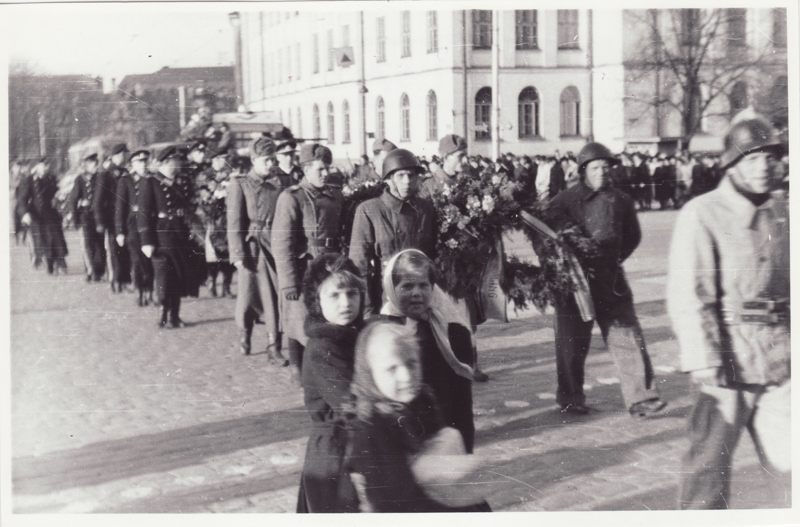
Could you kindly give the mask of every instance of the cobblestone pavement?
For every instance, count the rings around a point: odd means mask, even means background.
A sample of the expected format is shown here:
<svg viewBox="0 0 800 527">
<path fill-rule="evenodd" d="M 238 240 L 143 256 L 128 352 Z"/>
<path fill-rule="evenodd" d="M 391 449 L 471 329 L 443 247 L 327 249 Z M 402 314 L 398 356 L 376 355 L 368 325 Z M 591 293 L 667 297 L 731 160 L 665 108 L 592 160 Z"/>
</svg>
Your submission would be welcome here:
<svg viewBox="0 0 800 527">
<path fill-rule="evenodd" d="M 11 329 L 13 509 L 15 513 L 119 512 L 293 512 L 310 420 L 303 407 L 301 390 L 291 384 L 287 370 L 268 366 L 263 352 L 245 358 L 236 351 L 232 299 L 213 299 L 204 288 L 199 299 L 185 299 L 181 317 L 191 325 L 181 330 L 157 330 L 158 309 L 135 307 L 135 294 L 111 294 L 108 284 L 85 284 L 76 233 L 70 232 L 69 275 L 54 278 L 30 268 L 26 248 L 11 247 Z M 682 453 L 687 449 L 683 424 L 694 397 L 687 376 L 677 373 L 677 349 L 663 305 L 666 258 L 674 212 L 640 214 L 646 238 L 626 265 L 662 395 L 671 404 L 663 415 L 647 421 L 632 420 L 624 409 L 613 363 L 597 334 L 587 364 L 587 403 L 602 411 L 589 417 L 566 417 L 556 410 L 552 315 L 532 312 L 513 314 L 510 323 L 489 322 L 479 329 L 480 366 L 492 377 L 489 383 L 475 385 L 476 453 L 489 459 L 500 484 L 487 499 L 495 511 L 662 510 L 674 508 Z M 749 438 L 743 437 L 736 456 L 732 508 L 790 508 L 790 487 L 760 466 Z M 266 336 L 256 328 L 254 350 L 265 350 Z M 507 245 L 521 254 L 530 253 L 517 238 Z"/>
</svg>

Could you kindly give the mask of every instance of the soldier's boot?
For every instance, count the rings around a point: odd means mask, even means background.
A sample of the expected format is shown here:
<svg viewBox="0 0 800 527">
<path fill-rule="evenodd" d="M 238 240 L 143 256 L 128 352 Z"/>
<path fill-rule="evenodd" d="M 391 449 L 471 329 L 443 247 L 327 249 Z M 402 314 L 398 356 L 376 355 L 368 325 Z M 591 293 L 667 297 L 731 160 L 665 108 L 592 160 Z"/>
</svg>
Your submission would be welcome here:
<svg viewBox="0 0 800 527">
<path fill-rule="evenodd" d="M 268 362 L 273 365 L 276 365 L 281 367 L 285 367 L 289 365 L 289 361 L 283 356 L 281 349 L 281 343 L 279 338 L 275 338 L 275 335 L 269 333 L 269 343 L 266 351 L 268 358 Z"/>
<path fill-rule="evenodd" d="M 140 289 L 139 292 L 137 301 L 137 305 L 138 307 L 142 307 L 147 304 L 145 304 L 144 292 Z"/>
<path fill-rule="evenodd" d="M 158 325 L 161 328 L 168 328 L 168 317 L 169 309 L 167 305 L 166 299 L 164 303 L 161 307 L 162 307 L 162 312 L 160 321 Z"/>
<path fill-rule="evenodd" d="M 233 270 L 223 271 L 222 296 L 225 297 L 235 298 L 235 296 L 231 291 L 231 286 L 233 275 Z"/>
<path fill-rule="evenodd" d="M 180 297 L 177 297 L 172 299 L 170 307 L 170 323 L 173 328 L 182 328 L 187 325 L 181 320 L 179 316 L 180 306 L 181 302 Z"/>
<path fill-rule="evenodd" d="M 230 284 L 223 284 L 222 287 L 222 297 L 236 298 L 235 297 L 235 295 L 231 293 Z"/>
<path fill-rule="evenodd" d="M 248 328 L 239 330 L 238 343 L 239 348 L 240 352 L 244 355 L 250 355 L 251 351 L 251 343 L 252 325 Z"/>
</svg>

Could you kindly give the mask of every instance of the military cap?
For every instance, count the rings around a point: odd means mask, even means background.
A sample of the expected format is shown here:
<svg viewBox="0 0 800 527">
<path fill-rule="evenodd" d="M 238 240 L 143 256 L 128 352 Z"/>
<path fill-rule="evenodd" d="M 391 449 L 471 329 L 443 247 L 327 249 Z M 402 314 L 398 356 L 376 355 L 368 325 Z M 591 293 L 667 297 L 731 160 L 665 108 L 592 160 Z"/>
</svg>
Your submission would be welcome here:
<svg viewBox="0 0 800 527">
<path fill-rule="evenodd" d="M 295 151 L 297 146 L 297 142 L 289 128 L 284 127 L 281 131 L 273 135 L 273 138 L 276 143 L 276 148 L 277 152 L 286 152 Z"/>
<path fill-rule="evenodd" d="M 253 159 L 260 157 L 272 157 L 275 155 L 276 149 L 274 141 L 267 137 L 262 136 L 252 142 L 249 150 L 250 158 Z"/>
<path fill-rule="evenodd" d="M 84 158 L 84 162 L 98 162 L 98 157 L 97 153 L 94 153 L 89 155 Z"/>
<path fill-rule="evenodd" d="M 129 151 L 126 144 L 124 143 L 119 143 L 115 145 L 114 145 L 111 150 L 111 154 L 112 156 L 123 152 L 127 152 Z"/>
<path fill-rule="evenodd" d="M 148 150 L 141 149 L 143 150 L 138 150 L 131 154 L 130 162 L 142 160 L 146 160 L 149 158 L 150 154 Z"/>
<path fill-rule="evenodd" d="M 443 158 L 452 153 L 467 149 L 467 145 L 464 139 L 458 135 L 448 134 L 440 140 L 438 149 L 439 155 Z"/>
<path fill-rule="evenodd" d="M 177 157 L 181 155 L 178 149 L 173 145 L 171 145 L 162 150 L 157 157 L 157 162 L 163 162 L 170 158 Z"/>
<path fill-rule="evenodd" d="M 390 152 L 398 148 L 396 145 L 384 138 L 377 138 L 374 142 L 372 148 L 373 152 L 384 150 L 382 151 Z"/>
<path fill-rule="evenodd" d="M 191 152 L 195 150 L 205 150 L 206 146 L 205 142 L 201 140 L 197 141 L 190 146 L 189 152 Z"/>
<path fill-rule="evenodd" d="M 332 153 L 330 149 L 317 143 L 308 143 L 302 145 L 299 156 L 299 160 L 300 166 L 318 159 L 328 164 L 332 164 Z"/>
</svg>

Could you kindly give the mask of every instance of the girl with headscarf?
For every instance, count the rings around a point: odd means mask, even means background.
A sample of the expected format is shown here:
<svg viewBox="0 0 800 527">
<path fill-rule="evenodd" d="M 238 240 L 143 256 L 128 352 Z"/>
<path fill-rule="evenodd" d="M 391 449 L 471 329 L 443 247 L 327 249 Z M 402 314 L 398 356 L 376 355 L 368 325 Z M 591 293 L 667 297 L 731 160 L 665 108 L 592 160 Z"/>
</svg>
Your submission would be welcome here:
<svg viewBox="0 0 800 527">
<path fill-rule="evenodd" d="M 407 249 L 397 253 L 388 263 L 383 276 L 383 285 L 388 301 L 381 310 L 382 317 L 404 324 L 418 340 L 421 352 L 422 382 L 430 387 L 439 405 L 444 424 L 461 432 L 467 453 L 473 452 L 475 430 L 472 406 L 472 383 L 474 372 L 474 352 L 469 324 L 450 298 L 435 284 L 435 268 L 433 262 L 423 253 L 416 249 Z"/>
<path fill-rule="evenodd" d="M 311 263 L 304 279 L 303 295 L 308 314 L 305 320 L 305 332 L 308 338 L 302 375 L 306 407 L 314 424 L 308 443 L 298 498 L 297 512 L 322 513 L 345 512 L 359 512 L 358 499 L 349 478 L 343 469 L 347 435 L 345 426 L 347 410 L 351 405 L 350 383 L 353 375 L 354 349 L 357 335 L 363 324 L 362 319 L 365 287 L 354 264 L 342 255 L 329 253 L 321 255 Z"/>
</svg>

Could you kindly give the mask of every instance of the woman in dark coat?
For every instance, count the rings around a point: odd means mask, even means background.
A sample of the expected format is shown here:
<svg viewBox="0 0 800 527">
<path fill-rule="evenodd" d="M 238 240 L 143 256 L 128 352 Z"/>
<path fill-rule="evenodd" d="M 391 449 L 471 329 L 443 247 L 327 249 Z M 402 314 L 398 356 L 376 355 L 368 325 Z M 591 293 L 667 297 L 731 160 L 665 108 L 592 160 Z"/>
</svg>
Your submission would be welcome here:
<svg viewBox="0 0 800 527">
<path fill-rule="evenodd" d="M 185 325 L 179 316 L 181 297 L 188 296 L 198 297 L 200 283 L 205 282 L 206 272 L 204 250 L 192 241 L 188 221 L 192 214 L 191 193 L 188 182 L 177 174 L 179 152 L 173 147 L 169 147 L 158 156 L 159 171 L 144 179 L 144 185 L 139 194 L 137 221 L 143 253 L 152 259 L 158 300 L 162 306 L 162 316 L 158 326 L 178 328 Z"/>
<path fill-rule="evenodd" d="M 308 443 L 298 499 L 297 513 L 358 512 L 358 499 L 353 486 L 343 467 L 347 440 L 346 419 L 347 408 L 351 405 L 350 384 L 353 374 L 354 350 L 357 334 L 362 325 L 362 314 L 365 289 L 354 264 L 341 255 L 328 253 L 320 256 L 312 262 L 304 280 L 304 300 L 309 313 L 305 321 L 305 330 L 308 340 L 304 353 L 302 376 L 306 407 L 314 424 Z"/>
</svg>

